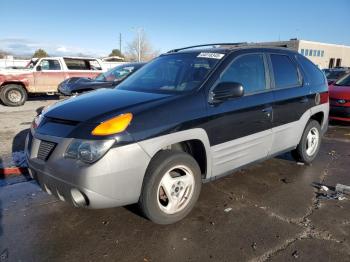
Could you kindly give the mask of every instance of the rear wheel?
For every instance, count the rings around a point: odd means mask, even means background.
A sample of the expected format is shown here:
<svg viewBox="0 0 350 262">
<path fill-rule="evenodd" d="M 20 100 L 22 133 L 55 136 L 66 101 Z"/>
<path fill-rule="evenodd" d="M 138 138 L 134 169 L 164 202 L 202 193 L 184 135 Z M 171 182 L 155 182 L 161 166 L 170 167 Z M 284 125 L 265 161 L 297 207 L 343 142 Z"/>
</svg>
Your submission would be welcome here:
<svg viewBox="0 0 350 262">
<path fill-rule="evenodd" d="M 20 106 L 24 104 L 26 102 L 27 98 L 27 93 L 25 89 L 20 85 L 16 84 L 9 84 L 2 87 L 0 95 L 0 98 L 3 103 L 8 106 Z"/>
<path fill-rule="evenodd" d="M 198 165 L 194 158 L 187 153 L 169 150 L 165 150 L 158 153 L 151 162 L 147 170 L 144 180 L 142 192 L 140 198 L 139 205 L 145 216 L 154 222 L 160 224 L 169 224 L 174 223 L 184 218 L 193 208 L 199 196 L 201 187 L 201 173 Z"/>
<path fill-rule="evenodd" d="M 296 149 L 292 151 L 292 154 L 297 161 L 300 161 L 308 164 L 312 162 L 314 160 L 318 153 L 320 148 L 321 142 L 321 129 L 320 125 L 317 121 L 313 120 L 310 120 L 305 129 L 300 142 Z"/>
</svg>

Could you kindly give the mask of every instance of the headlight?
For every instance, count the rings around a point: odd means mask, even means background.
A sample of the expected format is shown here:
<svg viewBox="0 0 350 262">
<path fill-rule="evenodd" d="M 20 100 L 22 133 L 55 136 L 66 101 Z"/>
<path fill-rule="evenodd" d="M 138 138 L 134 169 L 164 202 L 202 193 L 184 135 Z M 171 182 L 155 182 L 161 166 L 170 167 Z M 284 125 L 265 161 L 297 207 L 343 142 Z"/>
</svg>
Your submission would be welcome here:
<svg viewBox="0 0 350 262">
<path fill-rule="evenodd" d="M 74 139 L 68 147 L 66 151 L 64 156 L 67 158 L 71 158 L 75 159 L 80 160 L 87 163 L 91 163 L 95 162 L 101 158 L 111 147 L 114 144 L 115 140 L 86 140 Z"/>
<path fill-rule="evenodd" d="M 67 79 L 66 79 L 59 84 L 58 87 L 60 89 L 64 91 L 66 91 L 67 87 L 68 82 L 69 84 L 70 78 L 69 78 Z"/>
<path fill-rule="evenodd" d="M 32 127 L 35 129 L 39 126 L 44 117 L 44 115 L 48 110 L 51 106 L 52 105 L 48 105 L 42 108 L 42 109 L 34 119 L 32 123 Z"/>
<path fill-rule="evenodd" d="M 101 123 L 97 126 L 94 129 L 91 134 L 97 136 L 104 136 L 108 135 L 115 134 L 122 132 L 128 127 L 133 117 L 132 113 L 125 113 L 107 120 L 107 121 Z"/>
<path fill-rule="evenodd" d="M 41 113 L 35 117 L 32 123 L 32 128 L 35 129 L 38 127 L 43 119 L 43 114 Z"/>
</svg>

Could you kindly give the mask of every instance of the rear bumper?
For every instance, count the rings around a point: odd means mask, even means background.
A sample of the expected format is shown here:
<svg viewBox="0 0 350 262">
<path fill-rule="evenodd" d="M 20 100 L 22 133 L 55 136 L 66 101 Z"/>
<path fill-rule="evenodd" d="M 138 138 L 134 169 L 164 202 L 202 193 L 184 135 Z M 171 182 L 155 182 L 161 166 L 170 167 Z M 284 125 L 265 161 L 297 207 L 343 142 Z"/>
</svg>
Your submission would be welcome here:
<svg viewBox="0 0 350 262">
<path fill-rule="evenodd" d="M 150 158 L 140 146 L 136 143 L 120 147 L 112 148 L 97 162 L 92 164 L 88 164 L 72 159 L 67 159 L 63 157 L 65 151 L 72 139 L 34 135 L 31 146 L 26 145 L 26 154 L 30 172 L 44 190 L 62 200 L 77 206 L 83 206 L 89 208 L 103 208 L 121 206 L 138 202 L 141 191 L 143 180 Z M 51 141 L 58 144 L 46 162 L 36 157 L 39 146 L 41 140 Z M 76 198 L 77 192 L 86 199 L 83 205 Z"/>
</svg>

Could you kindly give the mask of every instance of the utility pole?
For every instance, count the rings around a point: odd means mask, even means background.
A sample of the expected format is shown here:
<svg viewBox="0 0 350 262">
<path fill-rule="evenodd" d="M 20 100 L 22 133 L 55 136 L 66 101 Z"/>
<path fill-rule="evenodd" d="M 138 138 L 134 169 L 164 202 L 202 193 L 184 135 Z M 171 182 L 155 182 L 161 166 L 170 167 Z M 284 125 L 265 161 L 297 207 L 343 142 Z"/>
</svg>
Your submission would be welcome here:
<svg viewBox="0 0 350 262">
<path fill-rule="evenodd" d="M 123 34 L 119 33 L 119 50 L 122 54 L 122 48 L 121 50 L 122 42 L 122 35 Z"/>
<path fill-rule="evenodd" d="M 138 33 L 138 62 L 141 62 L 141 33 L 139 28 Z"/>
</svg>

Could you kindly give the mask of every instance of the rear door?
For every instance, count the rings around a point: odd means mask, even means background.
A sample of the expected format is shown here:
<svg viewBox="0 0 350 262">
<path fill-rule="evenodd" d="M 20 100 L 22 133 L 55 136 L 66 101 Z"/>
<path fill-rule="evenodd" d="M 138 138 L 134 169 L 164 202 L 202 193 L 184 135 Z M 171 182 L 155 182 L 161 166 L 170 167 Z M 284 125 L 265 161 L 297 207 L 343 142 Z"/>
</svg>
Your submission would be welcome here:
<svg viewBox="0 0 350 262">
<path fill-rule="evenodd" d="M 245 92 L 243 97 L 230 100 L 214 105 L 208 104 L 208 110 L 209 120 L 205 127 L 211 144 L 213 168 L 213 176 L 219 175 L 231 170 L 267 156 L 270 150 L 272 138 L 272 107 L 273 97 L 270 91 L 270 86 L 269 77 L 267 69 L 267 61 L 263 52 L 251 53 L 248 51 L 239 51 L 232 54 L 232 61 L 218 78 L 212 89 L 220 82 L 237 82 L 242 84 Z"/>
<path fill-rule="evenodd" d="M 269 53 L 269 61 L 273 90 L 274 101 L 273 108 L 273 138 L 271 154 L 277 153 L 286 150 L 290 149 L 298 144 L 300 135 L 303 130 L 305 123 L 301 119 L 302 115 L 308 110 L 312 102 L 309 96 L 310 94 L 310 88 L 304 80 L 302 76 L 301 69 L 299 68 L 294 56 L 287 53 Z"/>
</svg>

